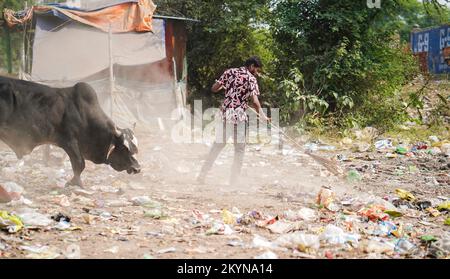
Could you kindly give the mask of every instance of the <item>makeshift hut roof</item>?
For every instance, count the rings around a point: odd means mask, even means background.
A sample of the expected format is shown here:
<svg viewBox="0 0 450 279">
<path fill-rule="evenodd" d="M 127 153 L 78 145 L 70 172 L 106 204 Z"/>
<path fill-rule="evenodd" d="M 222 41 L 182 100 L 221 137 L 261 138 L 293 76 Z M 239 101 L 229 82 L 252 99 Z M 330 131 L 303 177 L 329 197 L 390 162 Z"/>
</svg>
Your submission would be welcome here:
<svg viewBox="0 0 450 279">
<path fill-rule="evenodd" d="M 70 7 L 64 4 L 55 4 L 39 6 L 34 6 L 24 11 L 19 12 L 15 12 L 9 9 L 4 9 L 4 17 L 9 27 L 10 27 L 30 21 L 35 13 L 50 13 L 64 20 L 70 19 L 88 25 L 92 26 L 106 32 L 112 31 L 114 33 L 122 33 L 135 31 L 138 32 L 148 32 L 152 31 L 152 19 L 156 6 L 151 0 L 137 0 L 135 1 L 94 1 L 90 9 L 85 9 Z"/>
</svg>

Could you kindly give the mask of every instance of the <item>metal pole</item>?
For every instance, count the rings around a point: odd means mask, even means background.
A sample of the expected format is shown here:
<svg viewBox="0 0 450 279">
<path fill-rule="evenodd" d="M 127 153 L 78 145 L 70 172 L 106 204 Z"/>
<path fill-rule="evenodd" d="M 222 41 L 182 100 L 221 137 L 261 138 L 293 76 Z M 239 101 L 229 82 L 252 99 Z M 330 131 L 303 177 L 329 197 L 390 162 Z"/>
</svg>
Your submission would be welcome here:
<svg viewBox="0 0 450 279">
<path fill-rule="evenodd" d="M 23 26 L 23 39 L 21 43 L 21 51 L 20 49 L 21 55 L 21 60 L 19 76 L 20 79 L 24 79 L 25 67 L 25 49 L 26 37 L 27 27 L 27 23 L 24 23 Z M 28 8 L 28 1 L 26 1 L 25 4 L 25 12 Z"/>
<path fill-rule="evenodd" d="M 7 69 L 9 74 L 12 74 L 12 58 L 11 41 L 10 30 L 6 22 L 4 23 L 5 39 L 5 46 L 7 61 Z"/>
<path fill-rule="evenodd" d="M 114 67 L 113 54 L 113 50 L 112 33 L 112 29 L 111 24 L 110 22 L 108 38 L 109 38 L 109 70 L 110 90 L 110 96 L 111 100 L 110 105 L 110 116 L 112 119 L 113 115 L 113 104 L 114 84 L 114 70 L 113 65 Z"/>
<path fill-rule="evenodd" d="M 179 117 L 182 118 L 182 107 L 180 95 L 178 93 L 178 83 L 177 70 L 177 66 L 175 58 L 172 58 L 173 71 L 174 77 L 173 90 L 174 96 L 175 94 L 175 99 L 178 111 L 179 111 Z"/>
</svg>

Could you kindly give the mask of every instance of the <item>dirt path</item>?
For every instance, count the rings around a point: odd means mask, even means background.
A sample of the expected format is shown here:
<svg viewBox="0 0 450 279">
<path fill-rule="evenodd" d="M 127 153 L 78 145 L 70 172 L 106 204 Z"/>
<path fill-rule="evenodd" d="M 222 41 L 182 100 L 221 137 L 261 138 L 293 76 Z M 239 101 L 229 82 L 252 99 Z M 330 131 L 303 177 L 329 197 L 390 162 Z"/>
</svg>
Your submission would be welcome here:
<svg viewBox="0 0 450 279">
<path fill-rule="evenodd" d="M 255 145 L 248 146 L 244 168 L 244 181 L 237 187 L 226 186 L 227 176 L 233 157 L 233 146 L 227 147 L 217 162 L 205 185 L 197 185 L 194 179 L 209 148 L 203 145 L 169 145 L 170 139 L 147 135 L 139 136 L 141 145 L 139 159 L 143 166 L 143 172 L 136 176 L 113 172 L 108 166 L 97 166 L 89 163 L 83 176 L 87 193 L 75 188 L 60 188 L 71 175 L 71 168 L 67 160 L 62 167 L 45 167 L 40 153 L 36 152 L 21 165 L 7 148 L 0 148 L 0 182 L 12 181 L 26 188 L 24 196 L 32 201 L 32 205 L 14 204 L 0 204 L 0 210 L 15 212 L 32 209 L 48 217 L 61 213 L 70 217 L 70 228 L 55 229 L 56 221 L 44 228 L 26 229 L 14 234 L 0 232 L 0 256 L 10 258 L 37 257 L 90 258 L 252 258 L 270 251 L 280 258 L 345 258 L 426 257 L 429 251 L 420 242 L 419 237 L 425 235 L 448 236 L 450 229 L 442 224 L 447 216 L 445 212 L 437 217 L 429 217 L 426 212 L 410 209 L 398 210 L 405 212 L 404 216 L 393 221 L 402 226 L 404 236 L 419 249 L 413 253 L 404 254 L 391 251 L 371 251 L 366 242 L 398 239 L 392 236 L 375 236 L 368 234 L 376 224 L 358 220 L 357 211 L 371 199 L 380 203 L 380 199 L 393 195 L 396 188 L 409 190 L 419 197 L 438 203 L 449 197 L 449 174 L 437 168 L 426 171 L 420 171 L 420 160 L 416 162 L 419 167 L 419 173 L 393 174 L 391 169 L 404 163 L 386 159 L 379 154 L 378 158 L 368 161 L 363 157 L 342 163 L 349 168 L 359 168 L 363 177 L 361 182 L 353 183 L 331 176 L 309 158 L 291 151 L 282 152 L 274 145 L 259 146 Z M 287 233 L 273 234 L 268 228 L 254 225 L 276 216 L 281 216 L 288 210 L 297 211 L 306 207 L 315 211 L 315 218 L 311 221 L 299 220 L 285 223 L 295 226 L 295 231 L 318 236 L 331 224 L 344 229 L 348 234 L 357 234 L 361 236 L 360 242 L 334 245 L 323 239 L 320 248 L 305 247 L 297 243 L 292 247 L 266 247 L 257 240 L 261 237 L 272 243 Z M 257 218 L 247 225 L 230 224 L 223 234 L 208 234 L 213 226 L 223 226 L 222 209 L 246 215 L 251 212 L 264 215 L 261 221 Z M 339 201 L 351 201 L 343 204 L 338 203 L 340 207 L 339 212 L 332 212 L 316 205 L 316 198 L 322 186 L 330 186 Z M 146 205 L 132 205 L 132 198 L 146 196 L 152 200 Z M 439 180 L 438 185 L 424 186 L 433 182 L 430 177 Z M 62 156 L 57 150 L 53 155 Z M 336 154 L 324 154 L 331 157 Z"/>
</svg>

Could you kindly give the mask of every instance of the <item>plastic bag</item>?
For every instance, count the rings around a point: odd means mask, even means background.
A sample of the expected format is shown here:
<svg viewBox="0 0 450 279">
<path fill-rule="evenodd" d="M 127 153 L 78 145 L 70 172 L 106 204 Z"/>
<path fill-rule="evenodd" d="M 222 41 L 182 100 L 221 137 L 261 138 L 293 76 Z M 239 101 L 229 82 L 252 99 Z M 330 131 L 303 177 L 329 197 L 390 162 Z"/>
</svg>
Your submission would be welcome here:
<svg viewBox="0 0 450 279">
<path fill-rule="evenodd" d="M 320 239 L 324 240 L 331 244 L 343 244 L 349 242 L 356 243 L 356 245 L 361 237 L 357 234 L 350 234 L 346 233 L 340 228 L 331 224 L 326 227 L 324 232 L 321 234 Z"/>
<path fill-rule="evenodd" d="M 415 201 L 416 199 L 416 197 L 409 192 L 405 190 L 401 189 L 396 189 L 395 191 L 396 193 L 401 199 L 409 201 Z"/>
<path fill-rule="evenodd" d="M 319 236 L 310 234 L 305 234 L 301 232 L 296 232 L 294 233 L 286 234 L 281 236 L 277 239 L 276 239 L 274 243 L 279 246 L 293 249 L 297 249 L 302 252 L 308 251 L 309 249 L 318 250 L 320 247 L 320 241 Z"/>
<path fill-rule="evenodd" d="M 23 228 L 23 224 L 21 220 L 17 216 L 13 215 L 10 215 L 8 212 L 4 211 L 0 211 L 0 229 L 5 229 L 10 233 L 15 233 L 19 231 Z"/>
</svg>

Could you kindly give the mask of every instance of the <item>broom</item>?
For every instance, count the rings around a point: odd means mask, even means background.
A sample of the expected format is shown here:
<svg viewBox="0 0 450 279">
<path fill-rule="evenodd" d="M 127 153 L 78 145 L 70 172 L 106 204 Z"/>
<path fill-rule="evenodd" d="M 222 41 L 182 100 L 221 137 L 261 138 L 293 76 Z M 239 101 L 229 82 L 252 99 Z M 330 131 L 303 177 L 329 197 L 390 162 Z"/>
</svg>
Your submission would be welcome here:
<svg viewBox="0 0 450 279">
<path fill-rule="evenodd" d="M 308 155 L 318 163 L 327 169 L 328 171 L 337 176 L 343 175 L 345 173 L 344 172 L 341 167 L 337 164 L 337 162 L 331 160 L 311 153 L 312 152 L 306 151 L 302 152 Z M 302 150 L 303 150 L 303 147 L 299 144 L 292 138 L 285 133 L 281 128 L 276 125 L 272 123 L 271 122 L 271 126 L 275 128 L 285 139 Z M 261 118 L 260 114 L 254 109 L 250 107 L 248 108 L 253 112 L 259 117 Z"/>
</svg>

